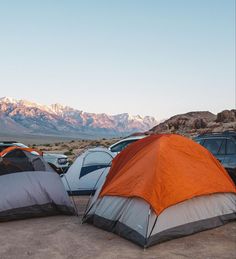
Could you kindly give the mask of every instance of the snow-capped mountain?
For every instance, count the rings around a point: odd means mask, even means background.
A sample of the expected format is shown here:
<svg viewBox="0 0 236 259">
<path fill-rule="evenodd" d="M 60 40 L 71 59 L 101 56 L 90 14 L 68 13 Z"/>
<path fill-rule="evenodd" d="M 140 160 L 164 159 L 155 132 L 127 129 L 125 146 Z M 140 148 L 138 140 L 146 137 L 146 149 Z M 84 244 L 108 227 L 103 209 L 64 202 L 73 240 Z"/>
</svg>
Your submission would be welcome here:
<svg viewBox="0 0 236 259">
<path fill-rule="evenodd" d="M 7 97 L 0 98 L 0 131 L 23 133 L 41 133 L 39 134 L 71 135 L 75 136 L 80 133 L 91 134 L 103 136 L 113 136 L 123 134 L 127 134 L 139 131 L 147 131 L 158 123 L 155 118 L 148 116 L 142 117 L 138 115 L 136 116 L 131 116 L 127 113 L 115 115 L 89 113 L 66 106 L 58 104 L 47 105 L 43 105 L 24 100 L 19 100 Z"/>
</svg>

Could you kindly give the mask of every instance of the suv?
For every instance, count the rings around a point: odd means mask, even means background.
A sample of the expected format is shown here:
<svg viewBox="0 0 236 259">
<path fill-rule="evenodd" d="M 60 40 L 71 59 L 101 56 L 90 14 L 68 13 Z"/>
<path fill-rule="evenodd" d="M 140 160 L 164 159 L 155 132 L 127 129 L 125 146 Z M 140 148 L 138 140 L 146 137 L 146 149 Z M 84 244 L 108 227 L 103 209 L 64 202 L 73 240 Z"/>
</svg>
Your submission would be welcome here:
<svg viewBox="0 0 236 259">
<path fill-rule="evenodd" d="M 226 169 L 233 180 L 236 184 L 236 131 L 224 131 L 226 132 L 218 133 L 210 133 L 204 134 L 197 136 L 194 140 L 209 150 L 222 164 Z"/>
<path fill-rule="evenodd" d="M 125 138 L 119 141 L 112 145 L 108 148 L 112 153 L 117 154 L 119 153 L 124 149 L 130 144 L 145 137 L 147 137 L 147 135 L 142 135 L 138 136 L 133 136 Z"/>
<path fill-rule="evenodd" d="M 59 173 L 63 173 L 64 171 L 68 169 L 69 165 L 68 158 L 67 156 L 60 154 L 43 153 L 43 157 L 46 162 L 56 171 Z M 6 148 L 13 146 L 24 147 L 22 148 L 27 148 L 29 147 L 21 143 L 14 141 L 2 141 L 4 142 L 0 142 L 0 152 Z"/>
</svg>

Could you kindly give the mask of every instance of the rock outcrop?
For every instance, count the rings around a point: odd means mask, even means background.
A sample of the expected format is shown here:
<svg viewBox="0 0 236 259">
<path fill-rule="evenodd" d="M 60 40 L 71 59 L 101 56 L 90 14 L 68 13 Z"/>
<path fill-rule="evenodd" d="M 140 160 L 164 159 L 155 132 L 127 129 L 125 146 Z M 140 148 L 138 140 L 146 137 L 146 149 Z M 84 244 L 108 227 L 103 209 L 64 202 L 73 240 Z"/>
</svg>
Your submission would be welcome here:
<svg viewBox="0 0 236 259">
<path fill-rule="evenodd" d="M 165 133 L 176 133 L 188 136 L 193 136 L 204 133 L 209 132 L 222 132 L 228 130 L 236 130 L 236 110 L 224 110 L 216 115 L 207 111 L 197 112 L 191 112 L 184 114 L 176 115 L 165 121 L 157 125 L 147 132 L 148 134 Z"/>
</svg>

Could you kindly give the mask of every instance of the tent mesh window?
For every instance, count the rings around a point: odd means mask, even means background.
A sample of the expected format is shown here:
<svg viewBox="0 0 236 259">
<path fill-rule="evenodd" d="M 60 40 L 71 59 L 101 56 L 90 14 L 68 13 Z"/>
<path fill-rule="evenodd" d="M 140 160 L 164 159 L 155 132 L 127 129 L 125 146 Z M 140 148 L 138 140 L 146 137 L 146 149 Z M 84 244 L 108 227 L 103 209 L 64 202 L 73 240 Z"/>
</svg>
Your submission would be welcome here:
<svg viewBox="0 0 236 259">
<path fill-rule="evenodd" d="M 0 163 L 0 173 L 1 175 L 4 174 L 12 173 L 26 171 L 34 171 L 34 168 L 30 160 L 25 154 L 22 150 L 16 149 L 15 149 L 5 155 Z"/>
<path fill-rule="evenodd" d="M 45 171 L 46 169 L 46 167 L 42 161 L 41 158 L 37 157 L 38 158 L 33 159 L 32 163 L 34 167 L 34 170 L 39 171 Z"/>
</svg>

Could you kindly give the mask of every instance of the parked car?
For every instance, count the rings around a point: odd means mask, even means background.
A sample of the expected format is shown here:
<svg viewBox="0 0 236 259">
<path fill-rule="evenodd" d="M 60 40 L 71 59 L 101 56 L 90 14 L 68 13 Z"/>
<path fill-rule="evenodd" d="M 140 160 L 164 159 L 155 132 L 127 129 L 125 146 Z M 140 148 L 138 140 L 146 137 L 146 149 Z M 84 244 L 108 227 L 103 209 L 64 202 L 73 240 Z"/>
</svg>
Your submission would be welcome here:
<svg viewBox="0 0 236 259">
<path fill-rule="evenodd" d="M 108 149 L 113 153 L 117 154 L 119 153 L 124 149 L 130 144 L 145 137 L 148 137 L 145 135 L 141 135 L 139 136 L 131 136 L 123 139 L 111 145 Z"/>
<path fill-rule="evenodd" d="M 68 157 L 67 156 L 62 154 L 48 153 L 43 152 L 43 157 L 46 162 L 56 171 L 59 173 L 63 173 L 64 171 L 68 169 L 69 165 Z M 28 148 L 29 147 L 21 143 L 14 141 L 2 141 L 4 142 L 0 142 L 0 152 L 4 149 L 12 146 L 16 146 Z"/>
<path fill-rule="evenodd" d="M 47 153 L 43 152 L 43 158 L 47 161 L 50 166 L 60 174 L 66 171 L 69 167 L 69 161 L 67 156 L 63 154 L 55 153 Z"/>
<path fill-rule="evenodd" d="M 194 140 L 209 150 L 222 164 L 224 166 L 235 183 L 236 185 L 236 131 L 224 131 L 226 132 L 218 133 L 210 133 L 204 134 L 197 136 Z"/>
</svg>

